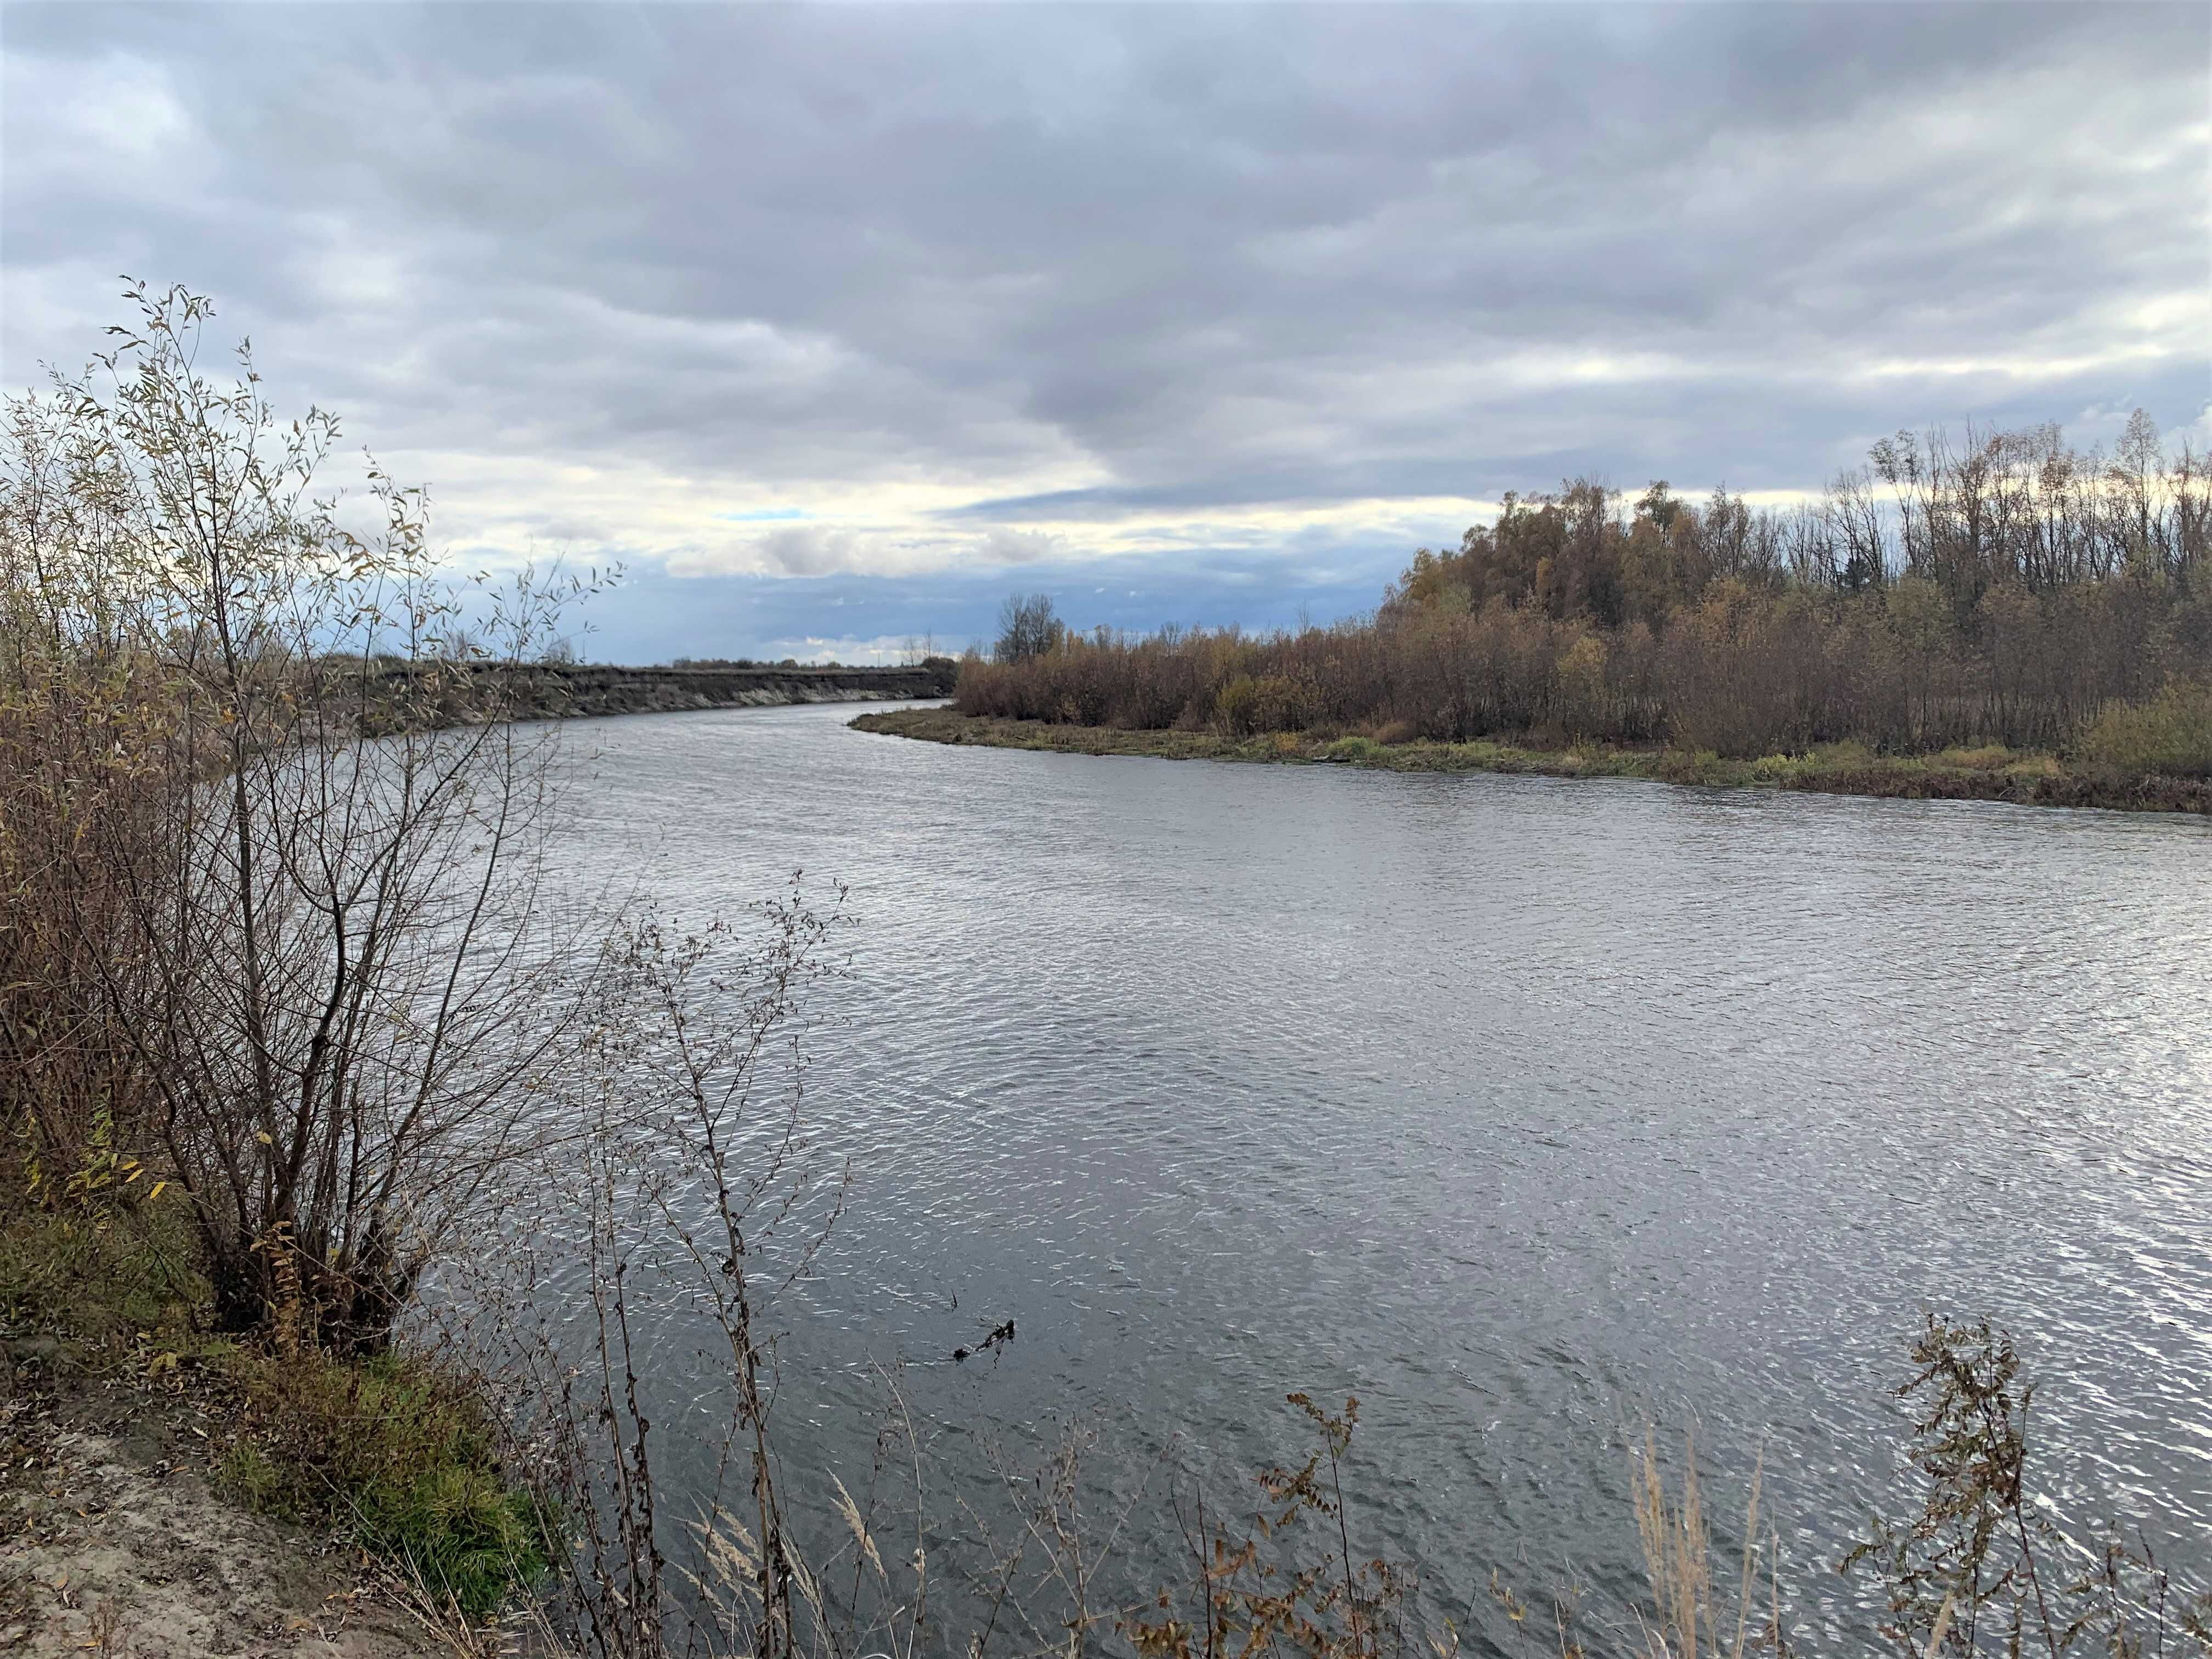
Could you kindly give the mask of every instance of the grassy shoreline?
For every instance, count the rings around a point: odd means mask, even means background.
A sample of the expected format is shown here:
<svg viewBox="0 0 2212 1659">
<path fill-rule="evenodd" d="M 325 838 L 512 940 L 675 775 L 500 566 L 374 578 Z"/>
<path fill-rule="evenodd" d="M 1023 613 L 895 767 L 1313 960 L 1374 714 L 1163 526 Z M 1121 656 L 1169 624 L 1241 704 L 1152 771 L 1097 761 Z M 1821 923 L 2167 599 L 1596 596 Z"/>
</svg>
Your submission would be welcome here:
<svg viewBox="0 0 2212 1659">
<path fill-rule="evenodd" d="M 857 730 L 947 744 L 1182 760 L 1345 764 L 1402 772 L 1448 773 L 1486 772 L 1564 777 L 1620 777 L 1716 787 L 1762 787 L 1894 799 L 1990 800 L 2026 805 L 2212 814 L 2212 781 L 2162 776 L 2130 777 L 2069 769 L 2057 757 L 1990 748 L 1914 757 L 1878 756 L 1857 744 L 1831 744 L 1806 755 L 1731 760 L 1705 752 L 1591 745 L 1552 751 L 1491 742 L 1381 744 L 1364 737 L 1283 732 L 1240 738 L 1201 732 L 1135 731 L 963 714 L 950 707 L 865 713 L 848 723 Z"/>
<path fill-rule="evenodd" d="M 0 1538 L 15 1527 L 23 1535 L 0 1548 L 0 1644 L 51 1638 L 101 1602 L 125 1609 L 175 1576 L 175 1562 L 100 1518 L 40 1527 L 70 1444 L 99 1443 L 137 1478 L 171 1480 L 179 1553 L 229 1557 L 239 1529 L 225 1510 L 275 1524 L 256 1546 L 276 1551 L 266 1569 L 289 1581 L 328 1578 L 349 1591 L 348 1557 L 358 1551 L 380 1563 L 379 1595 L 453 1620 L 486 1619 L 532 1583 L 558 1549 L 554 1521 L 501 1464 L 504 1439 L 496 1405 L 481 1379 L 410 1348 L 349 1359 L 319 1350 L 305 1333 L 264 1340 L 211 1331 L 209 1291 L 195 1236 L 179 1200 L 64 1202 L 50 1210 L 19 1200 L 21 1170 L 0 1160 Z M 21 1566 L 35 1549 L 67 1564 L 76 1600 L 58 1600 Z M 196 1615 L 210 1613 L 221 1587 L 211 1579 L 206 1591 L 177 1590 Z"/>
</svg>

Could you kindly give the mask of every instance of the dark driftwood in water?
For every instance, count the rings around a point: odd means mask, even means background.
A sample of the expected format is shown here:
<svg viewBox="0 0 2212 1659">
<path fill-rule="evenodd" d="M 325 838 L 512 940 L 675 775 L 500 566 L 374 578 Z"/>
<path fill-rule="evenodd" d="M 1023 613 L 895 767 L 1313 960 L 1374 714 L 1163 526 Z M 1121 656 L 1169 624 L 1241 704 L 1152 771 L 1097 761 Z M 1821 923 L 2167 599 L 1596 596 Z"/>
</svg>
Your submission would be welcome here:
<svg viewBox="0 0 2212 1659">
<path fill-rule="evenodd" d="M 994 1328 L 985 1339 L 972 1349 L 965 1346 L 957 1347 L 952 1352 L 951 1358 L 956 1361 L 963 1361 L 967 1358 L 981 1353 L 1013 1339 L 1015 1334 L 1015 1322 L 1011 1319 Z"/>
</svg>

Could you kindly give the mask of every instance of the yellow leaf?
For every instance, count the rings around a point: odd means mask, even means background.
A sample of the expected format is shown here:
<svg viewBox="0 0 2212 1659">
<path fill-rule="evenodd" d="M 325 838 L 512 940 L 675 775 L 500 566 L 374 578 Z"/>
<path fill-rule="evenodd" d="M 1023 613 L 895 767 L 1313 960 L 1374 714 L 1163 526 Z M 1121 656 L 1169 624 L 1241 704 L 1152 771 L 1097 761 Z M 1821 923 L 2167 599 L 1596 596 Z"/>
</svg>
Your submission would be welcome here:
<svg viewBox="0 0 2212 1659">
<path fill-rule="evenodd" d="M 167 1182 L 164 1180 L 156 1182 L 149 1193 L 147 1201 L 150 1202 L 159 1198 Z"/>
</svg>

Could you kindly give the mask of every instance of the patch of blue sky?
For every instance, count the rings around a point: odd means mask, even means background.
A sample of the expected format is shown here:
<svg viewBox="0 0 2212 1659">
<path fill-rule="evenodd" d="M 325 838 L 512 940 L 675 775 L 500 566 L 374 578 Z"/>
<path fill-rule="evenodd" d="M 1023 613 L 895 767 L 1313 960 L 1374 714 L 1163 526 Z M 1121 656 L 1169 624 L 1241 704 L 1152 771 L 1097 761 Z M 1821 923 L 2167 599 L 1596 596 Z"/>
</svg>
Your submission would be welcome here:
<svg viewBox="0 0 2212 1659">
<path fill-rule="evenodd" d="M 811 520 L 814 515 L 806 510 L 793 507 L 775 507 L 718 514 L 714 516 L 721 520 L 744 523 L 788 522 Z"/>
</svg>

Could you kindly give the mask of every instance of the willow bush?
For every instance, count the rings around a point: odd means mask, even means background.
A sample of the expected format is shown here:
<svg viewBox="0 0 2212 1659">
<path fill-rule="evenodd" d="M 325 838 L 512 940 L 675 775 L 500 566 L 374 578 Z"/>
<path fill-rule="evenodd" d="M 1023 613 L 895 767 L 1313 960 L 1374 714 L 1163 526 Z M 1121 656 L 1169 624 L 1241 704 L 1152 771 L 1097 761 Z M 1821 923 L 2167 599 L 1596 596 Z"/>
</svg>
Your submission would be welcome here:
<svg viewBox="0 0 2212 1659">
<path fill-rule="evenodd" d="M 202 368 L 207 301 L 131 286 L 135 319 L 89 368 L 8 402 L 0 448 L 0 1099 L 34 1182 L 77 1168 L 96 1139 L 157 1159 L 198 1231 L 222 1328 L 297 1328 L 342 1346 L 380 1343 L 441 1236 L 491 1179 L 552 1133 L 532 1107 L 534 1079 L 562 1048 L 577 1000 L 536 891 L 551 740 L 502 719 L 497 673 L 471 687 L 472 726 L 410 720 L 395 698 L 441 707 L 454 680 L 541 649 L 573 585 L 455 589 L 434 568 L 422 496 L 368 464 L 357 501 L 326 487 L 339 424 L 321 410 L 281 416 L 242 347 L 234 373 L 220 381 Z"/>
</svg>

